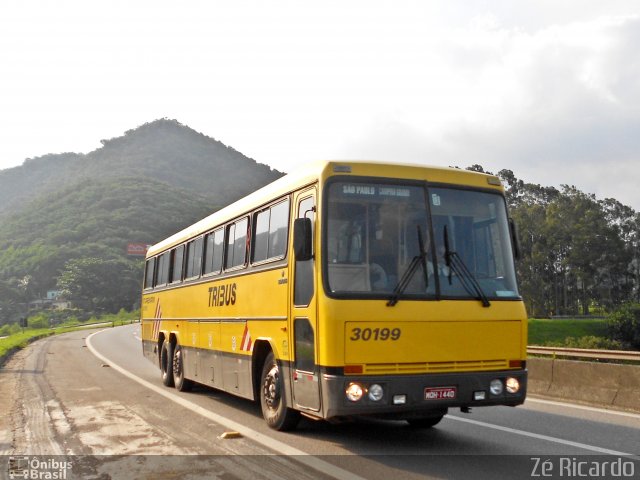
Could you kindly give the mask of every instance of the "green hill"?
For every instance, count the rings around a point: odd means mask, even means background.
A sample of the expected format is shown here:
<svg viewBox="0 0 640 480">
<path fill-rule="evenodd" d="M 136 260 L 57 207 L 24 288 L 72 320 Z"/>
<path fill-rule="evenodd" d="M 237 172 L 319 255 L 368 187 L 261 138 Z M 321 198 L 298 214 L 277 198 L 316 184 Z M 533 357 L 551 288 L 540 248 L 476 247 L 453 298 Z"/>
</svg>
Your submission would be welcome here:
<svg viewBox="0 0 640 480">
<path fill-rule="evenodd" d="M 108 140 L 102 140 L 102 147 L 88 154 L 65 153 L 47 155 L 25 161 L 22 166 L 0 171 L 0 218 L 17 213 L 32 200 L 84 181 L 112 178 L 131 178 L 156 180 L 184 190 L 202 195 L 217 205 L 225 205 L 280 177 L 282 173 L 258 163 L 216 140 L 195 131 L 174 120 L 160 119 L 128 131 L 123 136 Z"/>
<path fill-rule="evenodd" d="M 141 283 L 142 261 L 139 257 L 126 257 L 126 245 L 131 242 L 153 244 L 223 206 L 276 179 L 283 174 L 249 158 L 213 139 L 171 120 L 158 120 L 129 131 L 124 136 L 102 142 L 104 147 L 85 155 L 77 154 L 49 155 L 28 161 L 22 166 L 0 172 L 0 319 L 0 324 L 12 321 L 25 312 L 25 303 L 43 297 L 48 290 L 55 289 L 60 275 L 70 260 L 91 258 L 115 262 L 133 268 Z M 113 306 L 129 308 L 130 304 Z"/>
</svg>

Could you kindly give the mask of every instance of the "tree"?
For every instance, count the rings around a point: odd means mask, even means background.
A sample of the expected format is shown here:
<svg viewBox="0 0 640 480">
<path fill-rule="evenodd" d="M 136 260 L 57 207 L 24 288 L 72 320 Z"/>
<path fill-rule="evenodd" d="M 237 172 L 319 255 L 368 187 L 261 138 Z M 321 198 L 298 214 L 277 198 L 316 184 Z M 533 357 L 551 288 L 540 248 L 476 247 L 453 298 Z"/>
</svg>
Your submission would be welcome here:
<svg viewBox="0 0 640 480">
<path fill-rule="evenodd" d="M 0 281 L 0 325 L 12 323 L 18 320 L 24 309 L 22 295 L 18 288 L 18 284 L 17 281 Z"/>
<path fill-rule="evenodd" d="M 634 350 L 640 349 L 640 304 L 636 303 L 628 303 L 621 306 L 608 317 L 608 324 L 612 338 L 620 342 Z"/>
<path fill-rule="evenodd" d="M 121 260 L 107 260 L 89 257 L 71 260 L 65 265 L 65 269 L 59 277 L 57 284 L 63 295 L 80 308 L 89 312 L 102 313 L 116 313 L 122 308 L 131 309 L 139 298 L 142 274 L 142 262 L 132 262 Z"/>
<path fill-rule="evenodd" d="M 532 316 L 545 316 L 553 314 L 588 314 L 592 306 L 599 306 L 608 310 L 639 296 L 640 271 L 639 232 L 640 216 L 630 208 L 612 199 L 597 201 L 594 195 L 584 193 L 572 186 L 563 185 L 561 190 L 523 182 L 509 170 L 501 170 L 498 174 L 503 181 L 511 215 L 519 226 L 523 254 L 517 265 L 522 295 Z M 481 171 L 481 167 L 474 165 L 473 170 Z"/>
</svg>

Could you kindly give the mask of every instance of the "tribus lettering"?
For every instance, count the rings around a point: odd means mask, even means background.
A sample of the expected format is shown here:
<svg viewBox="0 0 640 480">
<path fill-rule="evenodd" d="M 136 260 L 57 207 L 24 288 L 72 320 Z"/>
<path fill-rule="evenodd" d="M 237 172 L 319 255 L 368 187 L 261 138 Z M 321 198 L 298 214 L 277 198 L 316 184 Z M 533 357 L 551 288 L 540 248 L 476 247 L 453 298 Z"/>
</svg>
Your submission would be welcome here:
<svg viewBox="0 0 640 480">
<path fill-rule="evenodd" d="M 236 301 L 236 285 L 235 283 L 229 284 L 211 287 L 209 289 L 209 307 L 234 305 Z"/>
</svg>

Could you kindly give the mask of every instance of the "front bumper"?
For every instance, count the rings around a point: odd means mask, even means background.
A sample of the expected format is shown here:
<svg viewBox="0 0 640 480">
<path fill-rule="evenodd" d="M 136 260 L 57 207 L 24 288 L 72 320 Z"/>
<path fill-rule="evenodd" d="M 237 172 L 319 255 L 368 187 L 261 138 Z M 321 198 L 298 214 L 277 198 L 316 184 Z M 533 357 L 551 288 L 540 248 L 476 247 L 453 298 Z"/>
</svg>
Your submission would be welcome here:
<svg viewBox="0 0 640 480">
<path fill-rule="evenodd" d="M 457 408 L 503 405 L 512 406 L 521 405 L 525 401 L 527 386 L 527 369 L 485 372 L 471 372 L 444 374 L 392 375 L 381 376 L 337 375 L 323 373 L 321 377 L 323 397 L 324 418 L 358 415 L 371 415 L 395 418 L 418 418 L 440 412 L 452 407 Z M 516 378 L 521 386 L 517 393 L 509 394 L 504 387 L 501 395 L 493 395 L 489 387 L 491 380 L 499 379 L 504 386 L 505 380 L 510 377 Z M 352 383 L 357 383 L 366 391 L 360 401 L 352 402 L 346 398 L 345 389 Z M 426 390 L 440 388 L 455 389 L 455 398 L 451 398 L 451 393 L 445 398 L 435 398 L 427 399 Z M 384 393 L 382 398 L 378 401 L 371 400 L 366 393 L 372 383 L 382 386 Z M 406 402 L 402 404 L 394 404 L 394 397 L 405 396 Z M 483 396 L 476 392 L 484 392 L 484 399 L 473 399 Z"/>
</svg>

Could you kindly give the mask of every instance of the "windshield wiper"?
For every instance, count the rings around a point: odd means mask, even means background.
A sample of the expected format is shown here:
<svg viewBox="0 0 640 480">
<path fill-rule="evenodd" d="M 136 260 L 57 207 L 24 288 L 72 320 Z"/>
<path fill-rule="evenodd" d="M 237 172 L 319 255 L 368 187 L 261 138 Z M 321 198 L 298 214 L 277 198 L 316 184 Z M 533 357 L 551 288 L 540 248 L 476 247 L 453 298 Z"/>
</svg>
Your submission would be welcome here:
<svg viewBox="0 0 640 480">
<path fill-rule="evenodd" d="M 452 273 L 456 273 L 463 287 L 468 294 L 472 296 L 476 295 L 479 300 L 481 300 L 483 307 L 488 307 L 491 305 L 488 299 L 477 280 L 469 270 L 464 262 L 457 252 L 450 250 L 447 226 L 445 224 L 444 229 L 445 263 L 448 268 L 449 266 L 448 279 L 449 285 L 452 285 Z"/>
<path fill-rule="evenodd" d="M 416 224 L 417 231 L 419 254 L 412 259 L 407 269 L 401 277 L 386 305 L 389 306 L 395 306 L 397 303 L 400 296 L 408 286 L 417 268 L 421 265 L 423 269 L 424 277 L 426 288 L 428 288 L 428 275 L 426 259 L 427 253 L 424 247 L 424 242 L 422 232 L 420 226 Z"/>
</svg>

